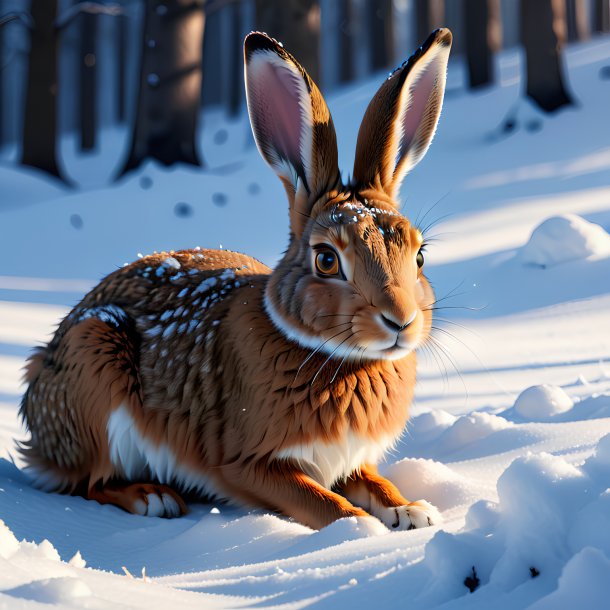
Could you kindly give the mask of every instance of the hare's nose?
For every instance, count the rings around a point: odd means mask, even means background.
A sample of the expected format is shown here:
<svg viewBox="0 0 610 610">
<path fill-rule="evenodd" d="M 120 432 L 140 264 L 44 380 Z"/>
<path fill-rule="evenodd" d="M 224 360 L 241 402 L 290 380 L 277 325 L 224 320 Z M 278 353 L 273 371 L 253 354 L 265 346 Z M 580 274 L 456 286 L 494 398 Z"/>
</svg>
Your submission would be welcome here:
<svg viewBox="0 0 610 610">
<path fill-rule="evenodd" d="M 417 314 L 416 310 L 409 318 L 406 322 L 401 321 L 399 322 L 394 319 L 386 314 L 380 313 L 382 321 L 387 328 L 393 332 L 400 332 L 406 329 L 414 320 Z"/>
</svg>

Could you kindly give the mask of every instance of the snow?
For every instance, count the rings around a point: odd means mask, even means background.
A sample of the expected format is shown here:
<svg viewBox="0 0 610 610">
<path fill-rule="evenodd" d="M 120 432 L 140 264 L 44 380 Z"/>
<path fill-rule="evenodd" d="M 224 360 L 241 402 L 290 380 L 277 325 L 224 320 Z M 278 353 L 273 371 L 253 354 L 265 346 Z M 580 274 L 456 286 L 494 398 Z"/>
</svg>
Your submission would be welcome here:
<svg viewBox="0 0 610 610">
<path fill-rule="evenodd" d="M 548 117 L 519 102 L 521 56 L 511 51 L 499 56 L 500 85 L 474 95 L 461 90 L 462 64 L 450 66 L 447 97 L 437 135 L 426 158 L 404 182 L 404 212 L 427 230 L 426 270 L 438 295 L 434 341 L 421 352 L 416 398 L 404 437 L 380 468 L 409 499 L 425 498 L 442 512 L 443 525 L 411 531 L 388 531 L 374 520 L 344 519 L 318 532 L 276 515 L 192 501 L 189 515 L 170 520 L 128 514 L 109 506 L 34 489 L 20 467 L 13 440 L 26 436 L 17 419 L 23 365 L 31 347 L 49 339 L 58 321 L 100 277 L 144 252 L 223 244 L 274 265 L 287 243 L 287 208 L 282 188 L 248 140 L 245 118 L 231 123 L 215 111 L 204 117 L 201 141 L 207 168 L 160 168 L 150 163 L 118 184 L 106 183 L 118 164 L 125 131 L 104 131 L 99 154 L 75 157 L 71 141 L 62 143 L 63 161 L 80 190 L 71 191 L 8 163 L 0 166 L 0 228 L 0 602 L 2 608 L 114 607 L 137 608 L 368 608 L 376 604 L 391 608 L 545 608 L 605 607 L 610 591 L 610 274 L 610 150 L 606 134 L 608 83 L 597 76 L 610 57 L 608 36 L 569 48 L 566 67 L 580 106 Z M 382 77 L 341 90 L 328 99 L 338 133 L 342 169 L 350 171 L 360 116 Z M 174 302 L 160 326 L 185 322 Z M 498 129 L 508 114 L 518 125 L 509 135 Z M 188 216 L 176 213 L 178 202 L 190 205 Z M 204 293 L 216 286 L 216 280 L 194 289 Z M 227 133 L 222 145 L 213 138 L 220 129 Z M 166 277 L 181 271 L 168 261 Z M 69 219 L 76 213 L 83 220 L 80 229 Z"/>
<path fill-rule="evenodd" d="M 525 420 L 536 421 L 551 421 L 556 415 L 564 413 L 572 409 L 574 403 L 567 393 L 561 387 L 545 384 L 543 385 L 533 386 L 524 390 L 518 397 L 513 408 L 515 412 Z"/>
<path fill-rule="evenodd" d="M 599 225 L 589 222 L 576 214 L 565 214 L 545 219 L 533 232 L 529 240 L 522 248 L 520 254 L 522 261 L 526 264 L 548 267 L 569 261 L 573 261 L 595 256 L 601 257 L 610 255 L 610 235 Z"/>
</svg>

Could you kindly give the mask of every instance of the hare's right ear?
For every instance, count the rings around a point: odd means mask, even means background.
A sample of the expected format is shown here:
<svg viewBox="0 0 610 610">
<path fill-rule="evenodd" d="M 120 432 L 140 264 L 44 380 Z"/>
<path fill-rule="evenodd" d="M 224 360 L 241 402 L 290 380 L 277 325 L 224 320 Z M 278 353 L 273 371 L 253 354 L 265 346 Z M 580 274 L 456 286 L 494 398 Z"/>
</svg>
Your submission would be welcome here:
<svg viewBox="0 0 610 610">
<path fill-rule="evenodd" d="M 262 156 L 274 170 L 286 188 L 291 208 L 291 228 L 294 234 L 299 235 L 313 205 L 319 196 L 340 184 L 336 136 L 329 110 L 318 88 L 301 65 L 277 42 L 265 34 L 254 32 L 247 36 L 244 43 L 246 92 L 249 115 L 255 141 Z"/>
<path fill-rule="evenodd" d="M 395 200 L 403 178 L 424 156 L 434 135 L 443 103 L 447 66 L 452 39 L 449 29 L 441 28 L 432 33 L 414 55 L 390 76 L 380 88 L 368 106 L 358 134 L 354 170 L 354 181 L 362 186 L 380 189 Z"/>
</svg>

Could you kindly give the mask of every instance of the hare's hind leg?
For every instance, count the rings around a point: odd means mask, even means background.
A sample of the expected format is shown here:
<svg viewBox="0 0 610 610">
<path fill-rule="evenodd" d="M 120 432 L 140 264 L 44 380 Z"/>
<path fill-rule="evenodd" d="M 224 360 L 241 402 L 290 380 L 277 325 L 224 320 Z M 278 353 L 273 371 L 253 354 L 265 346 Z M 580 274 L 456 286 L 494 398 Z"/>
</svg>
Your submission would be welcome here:
<svg viewBox="0 0 610 610">
<path fill-rule="evenodd" d="M 64 491 L 87 495 L 92 488 L 122 477 L 122 472 L 111 462 L 106 425 L 111 413 L 120 405 L 127 405 L 132 409 L 140 409 L 142 404 L 138 366 L 139 338 L 133 322 L 118 308 L 110 306 L 75 311 L 64 323 L 70 324 L 65 330 L 61 328 L 52 342 L 32 357 L 27 368 L 26 379 L 29 383 L 21 405 L 21 414 L 32 436 L 20 449 L 29 469 L 40 486 L 50 491 Z"/>
<path fill-rule="evenodd" d="M 442 520 L 439 511 L 432 505 L 424 500 L 410 502 L 403 497 L 393 483 L 378 474 L 376 467 L 371 465 L 363 465 L 359 471 L 352 474 L 340 487 L 340 492 L 352 502 L 366 510 L 381 520 L 387 527 L 395 529 L 415 529 L 439 524 Z"/>
</svg>

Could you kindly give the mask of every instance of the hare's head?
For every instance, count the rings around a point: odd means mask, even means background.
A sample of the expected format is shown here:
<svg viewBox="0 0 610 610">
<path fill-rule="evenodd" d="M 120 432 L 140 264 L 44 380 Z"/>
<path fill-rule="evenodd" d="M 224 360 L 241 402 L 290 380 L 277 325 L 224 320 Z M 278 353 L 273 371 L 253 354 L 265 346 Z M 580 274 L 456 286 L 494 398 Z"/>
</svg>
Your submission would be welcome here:
<svg viewBox="0 0 610 610">
<path fill-rule="evenodd" d="M 408 61 L 385 81 L 368 107 L 359 130 L 352 183 L 344 186 L 339 172 L 336 137 L 331 116 L 322 95 L 305 70 L 281 45 L 264 34 L 252 33 L 245 40 L 246 89 L 251 126 L 260 153 L 278 175 L 288 194 L 291 234 L 289 248 L 267 284 L 265 304 L 273 323 L 288 337 L 304 347 L 315 348 L 341 358 L 395 359 L 404 357 L 428 338 L 434 294 L 424 275 L 423 235 L 399 211 L 397 199 L 402 178 L 422 159 L 434 135 L 444 96 L 446 68 L 452 39 L 449 29 L 436 30 Z"/>
</svg>

